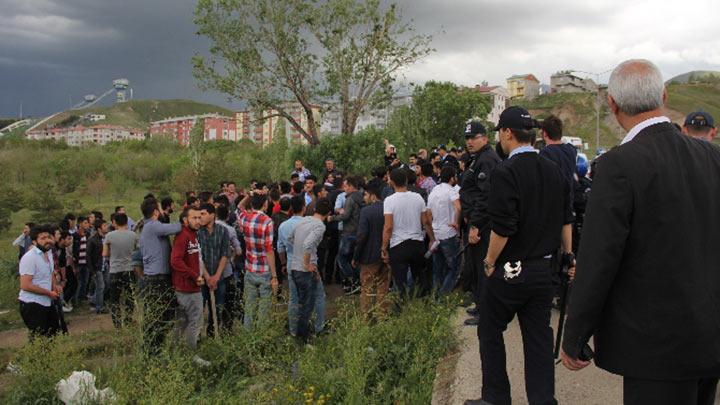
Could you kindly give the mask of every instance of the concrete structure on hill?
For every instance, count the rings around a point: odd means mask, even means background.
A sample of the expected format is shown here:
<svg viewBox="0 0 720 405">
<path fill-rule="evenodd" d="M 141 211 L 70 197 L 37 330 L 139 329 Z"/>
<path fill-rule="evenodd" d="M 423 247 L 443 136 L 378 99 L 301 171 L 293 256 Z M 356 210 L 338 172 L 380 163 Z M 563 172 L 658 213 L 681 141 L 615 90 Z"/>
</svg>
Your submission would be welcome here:
<svg viewBox="0 0 720 405">
<path fill-rule="evenodd" d="M 551 83 L 550 85 L 552 93 L 568 93 L 589 92 L 593 92 L 597 90 L 597 86 L 593 80 L 589 78 L 584 79 L 575 75 L 570 71 L 561 71 L 551 75 Z"/>
<path fill-rule="evenodd" d="M 157 136 L 166 134 L 172 135 L 175 140 L 183 145 L 189 145 L 189 140 L 190 132 L 197 122 L 201 120 L 204 122 L 205 140 L 220 140 L 239 141 L 241 138 L 237 131 L 236 119 L 231 117 L 224 116 L 214 113 L 209 114 L 205 114 L 167 118 L 167 119 L 151 122 L 150 127 L 150 136 Z"/>
<path fill-rule="evenodd" d="M 81 146 L 87 144 L 95 144 L 104 145 L 110 142 L 116 141 L 133 140 L 141 140 L 145 139 L 144 131 L 140 129 L 111 125 L 96 125 L 87 127 L 82 125 L 78 125 L 70 127 L 58 127 L 27 130 L 26 135 L 27 139 L 40 140 L 49 139 L 66 142 L 69 146 Z"/>
<path fill-rule="evenodd" d="M 484 84 L 475 86 L 475 90 L 482 94 L 486 94 L 491 96 L 493 100 L 491 111 L 487 114 L 486 120 L 496 125 L 497 125 L 501 112 L 507 107 L 508 95 L 508 90 L 501 86 L 488 86 L 486 81 L 482 83 Z"/>
<path fill-rule="evenodd" d="M 289 144 L 294 145 L 304 145 L 309 144 L 307 140 L 298 129 L 293 126 L 288 119 L 278 116 L 277 110 L 267 110 L 260 114 L 248 110 L 236 112 L 235 116 L 236 126 L 236 131 L 242 139 L 248 139 L 263 146 L 266 146 L 273 142 L 274 137 L 278 135 L 282 130 Z M 309 131 L 309 123 L 304 109 L 298 102 L 288 103 L 281 106 L 294 120 L 298 122 L 303 130 Z M 312 105 L 312 112 L 316 125 L 319 125 L 321 119 L 320 106 Z"/>
<path fill-rule="evenodd" d="M 510 98 L 513 99 L 521 98 L 529 100 L 533 99 L 539 95 L 539 91 L 540 81 L 532 74 L 521 74 L 512 76 L 506 80 L 508 93 Z"/>
<path fill-rule="evenodd" d="M 357 119 L 355 131 L 357 132 L 372 127 L 379 129 L 384 129 L 393 111 L 400 106 L 409 106 L 412 102 L 412 96 L 407 95 L 393 97 L 387 107 L 379 109 L 371 109 L 364 111 Z M 339 135 L 342 131 L 342 116 L 340 103 L 324 104 L 324 111 L 322 115 L 321 134 L 326 135 Z"/>
</svg>

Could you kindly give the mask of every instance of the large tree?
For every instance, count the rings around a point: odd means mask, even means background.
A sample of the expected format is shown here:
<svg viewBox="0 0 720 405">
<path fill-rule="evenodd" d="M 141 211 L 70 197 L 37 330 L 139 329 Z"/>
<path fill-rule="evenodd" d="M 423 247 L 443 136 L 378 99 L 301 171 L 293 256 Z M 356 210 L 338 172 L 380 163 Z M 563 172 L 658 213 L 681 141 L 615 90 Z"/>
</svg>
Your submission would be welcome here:
<svg viewBox="0 0 720 405">
<path fill-rule="evenodd" d="M 301 0 L 200 0 L 195 10 L 195 23 L 198 28 L 198 34 L 208 37 L 212 43 L 208 56 L 197 55 L 193 58 L 194 74 L 204 88 L 218 90 L 231 98 L 248 102 L 257 117 L 267 119 L 277 116 L 283 117 L 313 145 L 319 142 L 319 125 L 313 114 L 313 101 L 318 100 L 319 86 L 317 81 L 318 59 L 306 38 L 308 32 L 306 28 L 307 17 L 312 11 L 312 4 Z M 301 119 L 285 109 L 286 102 L 295 100 L 302 106 L 307 119 L 307 128 L 300 125 Z"/>
<path fill-rule="evenodd" d="M 310 27 L 326 52 L 322 59 L 325 76 L 326 95 L 338 98 L 342 121 L 341 128 L 342 134 L 353 134 L 359 117 L 368 108 L 385 107 L 391 100 L 393 93 L 392 85 L 399 70 L 429 54 L 432 50 L 429 46 L 432 36 L 415 34 L 412 24 L 404 21 L 396 5 L 392 4 L 385 9 L 381 8 L 379 0 L 328 0 L 316 9 Z"/>
<path fill-rule="evenodd" d="M 400 69 L 416 61 L 432 51 L 429 47 L 430 37 L 415 34 L 409 22 L 404 22 L 395 4 L 383 9 L 378 0 L 326 0 L 314 1 L 292 0 L 199 0 L 194 17 L 199 34 L 210 38 L 211 46 L 208 56 L 196 55 L 193 60 L 195 76 L 204 88 L 218 90 L 234 99 L 247 101 L 261 121 L 277 115 L 285 119 L 313 145 L 319 143 L 319 124 L 313 114 L 313 105 L 337 100 L 342 119 L 342 134 L 353 134 L 358 118 L 365 109 L 385 106 L 392 97 L 392 85 Z M 307 119 L 307 127 L 300 126 L 301 119 L 285 109 L 288 101 L 296 101 L 301 105 Z"/>
<path fill-rule="evenodd" d="M 401 139 L 408 151 L 434 144 L 451 142 L 458 144 L 463 142 L 463 131 L 467 120 L 474 117 L 485 120 L 490 109 L 492 101 L 489 96 L 480 93 L 472 88 L 460 87 L 450 82 L 440 82 L 430 81 L 421 86 L 416 87 L 413 93 L 413 100 L 411 105 L 397 108 L 390 117 L 387 128 L 397 139 Z"/>
</svg>

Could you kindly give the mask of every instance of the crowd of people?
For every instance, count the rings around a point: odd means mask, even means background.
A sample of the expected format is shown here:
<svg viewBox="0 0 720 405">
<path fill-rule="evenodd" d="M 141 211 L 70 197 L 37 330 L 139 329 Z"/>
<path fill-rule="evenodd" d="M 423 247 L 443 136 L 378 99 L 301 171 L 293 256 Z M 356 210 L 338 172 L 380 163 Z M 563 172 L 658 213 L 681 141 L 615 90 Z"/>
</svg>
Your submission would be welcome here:
<svg viewBox="0 0 720 405">
<path fill-rule="evenodd" d="M 342 173 L 329 158 L 318 176 L 297 159 L 287 181 L 269 184 L 256 181 L 239 190 L 234 182 L 223 182 L 217 191 L 188 192 L 182 203 L 148 194 L 140 205 L 143 218 L 134 223 L 119 206 L 106 222 L 100 211 L 77 217 L 69 213 L 58 226 L 28 224 L 14 244 L 20 248 L 20 313 L 32 335 L 51 335 L 65 330 L 63 315 L 87 299 L 97 313 L 109 312 L 117 329 L 128 325 L 138 311 L 148 351 L 157 352 L 174 327 L 176 337 L 195 349 L 205 323 L 207 337 L 230 329 L 237 320 L 249 331 L 268 323 L 273 298 L 287 297 L 288 333 L 302 342 L 325 331 L 326 285 L 338 282 L 346 295 L 360 294 L 360 310 L 370 320 L 381 320 L 410 298 L 431 296 L 434 300 L 459 289 L 474 300 L 466 325 L 477 325 L 482 363 L 482 400 L 468 400 L 468 404 L 510 404 L 510 387 L 506 371 L 503 332 L 517 314 L 523 336 L 527 393 L 530 404 L 555 404 L 553 342 L 550 315 L 561 277 L 576 278 L 575 258 L 583 233 L 592 235 L 583 240 L 562 355 L 565 365 L 574 370 L 586 366 L 594 354 L 586 345 L 590 336 L 602 337 L 595 345 L 599 365 L 641 381 L 676 379 L 670 365 L 654 373 L 622 365 L 624 356 L 651 363 L 662 338 L 650 338 L 638 328 L 659 315 L 642 303 L 632 307 L 619 296 L 633 293 L 649 297 L 642 280 L 630 277 L 647 255 L 644 251 L 635 263 L 632 254 L 647 243 L 634 233 L 650 222 L 656 228 L 673 221 L 672 215 L 653 220 L 642 210 L 666 208 L 639 206 L 663 180 L 637 180 L 625 171 L 670 176 L 666 171 L 644 173 L 650 163 L 634 168 L 632 159 L 645 162 L 647 150 L 636 150 L 628 163 L 620 158 L 638 144 L 660 142 L 642 133 L 659 128 L 676 138 L 666 140 L 712 167 L 720 166 L 717 148 L 689 142 L 692 136 L 712 140 L 716 133 L 712 116 L 702 111 L 688 115 L 681 133 L 656 111 L 662 106 L 639 100 L 647 89 L 634 87 L 642 76 L 654 79 L 658 70 L 648 61 L 628 61 L 614 71 L 609 84 L 611 110 L 629 133 L 621 146 L 588 164 L 573 146 L 562 142 L 563 122 L 553 115 L 539 122 L 521 107 L 508 107 L 500 116 L 494 148 L 489 131 L 478 118 L 466 122 L 464 147 L 421 149 L 401 162 L 395 147 L 386 140 L 384 162 L 368 176 Z M 697 360 L 701 371 L 688 362 L 683 369 L 689 378 L 719 375 L 720 354 L 713 348 L 711 360 Z M 704 340 L 719 327 L 686 319 L 685 325 Z M 637 383 L 630 395 L 626 378 L 626 397 L 649 398 L 657 385 Z M 688 262 L 701 268 L 703 255 L 715 255 L 698 243 L 692 252 L 702 257 Z M 715 309 L 719 295 L 708 292 L 703 303 Z M 683 190 L 692 195 L 706 189 L 684 185 Z M 716 188 L 708 188 L 712 201 L 720 201 Z M 626 273 L 612 277 L 619 267 L 629 267 Z M 593 188 L 598 171 L 606 176 Z M 538 131 L 544 147 L 535 149 Z M 615 341 L 614 333 L 628 339 L 627 343 Z M 632 343 L 644 339 L 650 350 Z M 707 180 L 707 187 L 717 187 L 717 180 Z M 631 353 L 614 347 L 625 343 Z M 177 223 L 171 216 L 181 206 Z M 715 388 L 711 379 L 702 389 Z M 138 301 L 143 311 L 133 310 Z M 394 291 L 398 300 L 387 298 Z"/>
</svg>

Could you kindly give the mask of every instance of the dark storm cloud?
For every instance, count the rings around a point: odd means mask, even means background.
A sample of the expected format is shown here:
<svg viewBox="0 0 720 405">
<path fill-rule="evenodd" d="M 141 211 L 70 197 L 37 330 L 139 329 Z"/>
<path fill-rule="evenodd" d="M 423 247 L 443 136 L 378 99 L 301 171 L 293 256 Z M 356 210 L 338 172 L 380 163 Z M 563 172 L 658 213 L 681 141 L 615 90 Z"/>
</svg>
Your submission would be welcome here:
<svg viewBox="0 0 720 405">
<path fill-rule="evenodd" d="M 711 0 L 671 2 L 609 0 L 601 2 L 585 2 L 574 0 L 537 1 L 527 0 L 398 0 L 405 17 L 412 20 L 418 33 L 432 34 L 435 53 L 404 71 L 406 81 L 449 80 L 469 85 L 485 80 L 502 85 L 507 76 L 517 73 L 533 73 L 545 83 L 556 70 L 573 68 L 589 71 L 604 71 L 626 58 L 643 57 L 655 61 L 666 76 L 697 69 L 717 69 L 720 64 L 719 28 L 712 19 L 698 20 L 693 9 L 713 9 Z M 194 53 L 208 50 L 208 41 L 196 36 L 192 19 L 196 0 L 0 0 L 0 116 L 16 115 L 21 100 L 26 114 L 41 115 L 59 111 L 89 93 L 99 94 L 109 88 L 113 79 L 123 77 L 130 79 L 136 98 L 188 98 L 228 105 L 223 95 L 198 91 L 189 60 Z"/>
</svg>

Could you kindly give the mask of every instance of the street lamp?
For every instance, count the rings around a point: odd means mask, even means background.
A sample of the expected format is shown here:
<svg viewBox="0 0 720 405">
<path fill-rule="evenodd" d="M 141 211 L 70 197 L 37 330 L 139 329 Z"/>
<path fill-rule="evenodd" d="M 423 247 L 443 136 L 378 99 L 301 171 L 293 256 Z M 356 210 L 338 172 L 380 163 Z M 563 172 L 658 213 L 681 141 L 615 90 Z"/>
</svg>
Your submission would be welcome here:
<svg viewBox="0 0 720 405">
<path fill-rule="evenodd" d="M 598 154 L 600 149 L 600 131 L 599 127 L 600 117 L 600 88 L 599 84 L 600 80 L 600 76 L 607 73 L 612 71 L 614 69 L 609 69 L 602 72 L 597 73 L 593 72 L 589 72 L 580 70 L 570 70 L 571 73 L 580 73 L 587 74 L 595 76 L 596 80 L 595 84 L 596 86 L 596 154 Z"/>
</svg>

